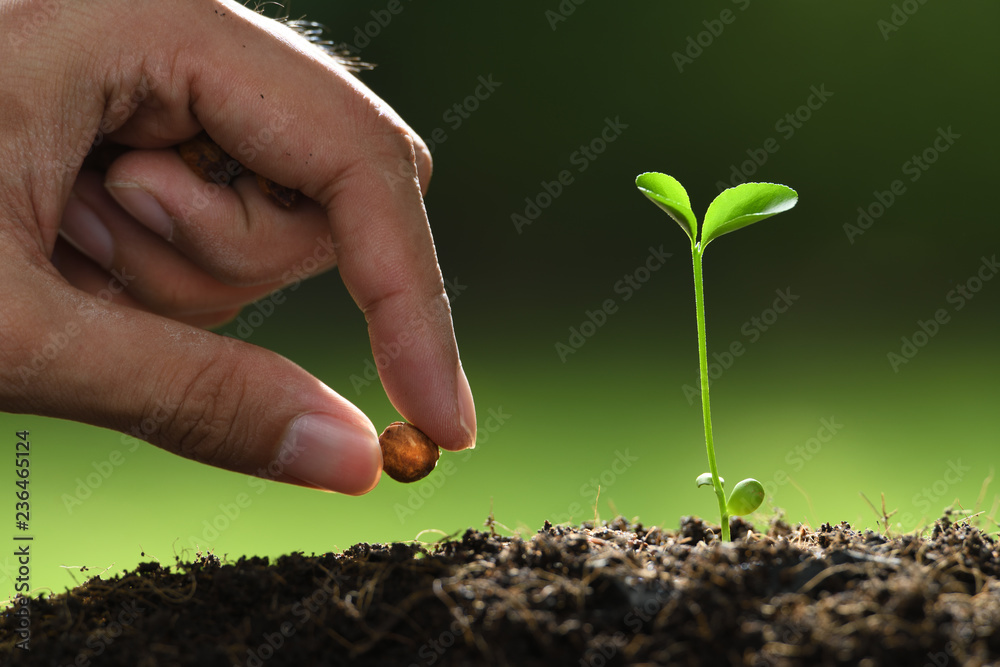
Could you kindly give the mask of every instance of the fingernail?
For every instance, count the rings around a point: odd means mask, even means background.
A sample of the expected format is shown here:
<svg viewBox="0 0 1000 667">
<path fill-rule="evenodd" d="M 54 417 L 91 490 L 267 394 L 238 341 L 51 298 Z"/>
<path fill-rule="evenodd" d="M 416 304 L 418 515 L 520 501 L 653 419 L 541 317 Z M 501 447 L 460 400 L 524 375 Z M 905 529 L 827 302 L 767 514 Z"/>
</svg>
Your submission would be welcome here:
<svg viewBox="0 0 1000 667">
<path fill-rule="evenodd" d="M 457 381 L 457 400 L 460 424 L 466 432 L 468 436 L 470 449 L 475 447 L 477 426 L 474 400 L 468 380 L 461 365 L 459 363 Z"/>
<path fill-rule="evenodd" d="M 285 474 L 326 490 L 352 495 L 361 495 L 371 490 L 377 484 L 381 470 L 381 452 L 374 428 L 365 429 L 321 413 L 308 413 L 296 418 L 286 431 L 278 457 Z"/>
<path fill-rule="evenodd" d="M 82 253 L 106 269 L 110 269 L 113 259 L 113 242 L 110 232 L 94 211 L 75 195 L 71 194 L 67 202 L 63 215 L 61 230 L 63 237 Z"/>
<path fill-rule="evenodd" d="M 106 183 L 105 187 L 111 195 L 123 209 L 152 231 L 169 241 L 172 237 L 173 229 L 173 221 L 156 199 L 137 185 L 128 183 Z"/>
</svg>

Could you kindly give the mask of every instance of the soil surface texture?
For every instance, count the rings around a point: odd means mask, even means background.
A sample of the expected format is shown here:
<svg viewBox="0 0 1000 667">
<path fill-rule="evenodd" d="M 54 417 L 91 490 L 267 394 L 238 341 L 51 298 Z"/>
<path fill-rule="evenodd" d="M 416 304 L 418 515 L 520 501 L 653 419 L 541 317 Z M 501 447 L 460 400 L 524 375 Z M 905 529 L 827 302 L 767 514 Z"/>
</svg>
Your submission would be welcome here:
<svg viewBox="0 0 1000 667">
<path fill-rule="evenodd" d="M 1000 664 L 1000 546 L 997 539 L 966 523 L 940 519 L 927 536 L 886 537 L 871 531 L 857 532 L 845 523 L 812 530 L 774 521 L 765 535 L 739 520 L 733 522 L 734 543 L 719 543 L 718 528 L 686 516 L 676 532 L 619 519 L 600 525 L 545 526 L 534 535 L 509 537 L 475 529 L 436 544 L 359 544 L 341 553 L 307 556 L 296 552 L 274 561 L 254 556 L 225 564 L 212 554 L 167 568 L 151 561 L 126 574 L 107 579 L 96 577 L 63 594 L 33 598 L 0 613 L 0 664 L 172 666 L 385 665 L 540 665 L 794 665 L 931 666 Z M 30 652 L 15 647 L 25 617 L 14 612 L 25 607 L 30 611 Z"/>
</svg>

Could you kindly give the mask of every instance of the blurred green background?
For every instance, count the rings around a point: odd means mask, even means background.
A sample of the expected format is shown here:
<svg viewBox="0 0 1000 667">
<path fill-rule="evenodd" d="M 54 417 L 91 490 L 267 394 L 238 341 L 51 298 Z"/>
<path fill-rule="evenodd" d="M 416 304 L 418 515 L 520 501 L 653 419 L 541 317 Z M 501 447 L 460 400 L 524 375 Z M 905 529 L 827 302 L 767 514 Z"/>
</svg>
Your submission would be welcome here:
<svg viewBox="0 0 1000 667">
<path fill-rule="evenodd" d="M 632 180 L 641 171 L 669 172 L 686 185 L 699 216 L 724 182 L 736 177 L 785 183 L 799 190 L 801 201 L 794 211 L 713 244 L 705 267 L 710 355 L 741 342 L 742 355 L 717 361 L 712 410 L 721 472 L 732 481 L 755 475 L 771 492 L 761 519 L 780 507 L 791 521 L 875 524 L 860 491 L 876 502 L 883 491 L 897 531 L 925 526 L 956 498 L 972 509 L 1000 450 L 997 331 L 1000 284 L 989 261 L 1000 251 L 1000 226 L 995 207 L 1000 6 L 993 2 L 807 2 L 786 0 L 691 3 L 448 3 L 345 0 L 337 3 L 295 2 L 288 12 L 326 23 L 332 36 L 378 67 L 361 78 L 434 145 L 435 173 L 427 203 L 444 276 L 452 282 L 455 325 L 483 427 L 475 453 L 445 454 L 438 472 L 410 487 L 386 479 L 365 498 L 343 497 L 269 483 L 259 495 L 246 477 L 198 465 L 109 431 L 40 417 L 0 414 L 4 433 L 30 429 L 32 442 L 33 589 L 60 590 L 96 572 L 134 567 L 142 553 L 168 563 L 199 548 L 230 556 L 341 550 L 355 543 L 413 539 L 424 529 L 451 533 L 482 525 L 491 510 L 504 526 L 536 530 L 544 520 L 581 522 L 599 516 L 620 514 L 672 528 L 685 513 L 717 520 L 714 495 L 693 483 L 706 467 L 700 409 L 683 387 L 696 387 L 697 363 L 690 262 L 686 241 L 675 224 L 637 193 Z M 361 407 L 379 429 L 398 417 L 379 385 L 353 386 L 372 357 L 362 319 L 334 272 L 309 282 L 253 331 L 249 341 L 289 357 Z M 894 368 L 889 359 L 941 308 L 947 317 L 910 360 Z M 615 308 L 571 355 L 556 352 L 610 298 Z M 649 275 L 639 270 L 660 245 L 673 256 Z M 525 214 L 531 200 L 541 207 L 537 220 L 518 228 L 511 216 Z M 565 169 L 573 180 L 554 198 L 542 195 Z M 11 594 L 15 560 L 8 555 L 0 595 Z M 770 311 L 779 292 L 796 297 L 783 314 Z M 874 216 L 866 229 L 858 228 L 859 207 Z M 983 505 L 989 510 L 1000 486 L 992 486 Z M 646 281 L 628 294 L 625 277 Z"/>
</svg>

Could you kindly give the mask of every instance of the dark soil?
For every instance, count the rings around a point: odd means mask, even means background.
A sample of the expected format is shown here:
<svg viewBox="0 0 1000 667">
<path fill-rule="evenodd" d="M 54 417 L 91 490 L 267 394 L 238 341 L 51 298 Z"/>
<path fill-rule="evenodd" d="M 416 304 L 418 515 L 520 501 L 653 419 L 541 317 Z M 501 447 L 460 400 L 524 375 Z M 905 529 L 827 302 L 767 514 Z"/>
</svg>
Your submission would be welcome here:
<svg viewBox="0 0 1000 667">
<path fill-rule="evenodd" d="M 679 531 L 651 529 L 619 519 L 600 526 L 565 527 L 548 525 L 528 539 L 472 530 L 431 547 L 409 544 L 357 545 L 340 554 L 283 556 L 273 563 L 257 557 L 222 564 L 213 554 L 168 568 L 151 561 L 124 575 L 107 580 L 95 578 L 67 593 L 30 600 L 31 652 L 14 649 L 18 619 L 9 609 L 0 616 L 0 663 L 47 665 L 123 665 L 148 667 L 171 665 L 638 665 L 996 665 L 1000 659 L 1000 547 L 996 539 L 969 525 L 940 519 L 929 536 L 892 537 L 825 524 L 816 532 L 775 521 L 766 535 L 749 532 L 747 524 L 734 520 L 734 544 L 721 544 L 715 530 L 698 519 L 684 518 Z"/>
</svg>

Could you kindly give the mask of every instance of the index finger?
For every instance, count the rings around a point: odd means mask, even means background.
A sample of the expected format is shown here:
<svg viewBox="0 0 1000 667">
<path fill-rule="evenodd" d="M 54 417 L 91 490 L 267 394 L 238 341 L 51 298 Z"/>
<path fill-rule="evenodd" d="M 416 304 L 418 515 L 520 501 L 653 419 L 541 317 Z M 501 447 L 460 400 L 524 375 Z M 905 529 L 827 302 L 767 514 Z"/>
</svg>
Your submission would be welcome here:
<svg viewBox="0 0 1000 667">
<path fill-rule="evenodd" d="M 446 449 L 460 449 L 474 445 L 476 422 L 471 392 L 459 359 L 450 308 L 419 189 L 411 145 L 408 158 L 400 160 L 390 176 L 384 170 L 390 167 L 380 159 L 359 165 L 341 180 L 342 189 L 330 202 L 329 207 L 342 277 L 353 297 L 366 316 L 374 357 L 388 395 L 401 414 Z M 405 167 L 410 170 L 410 177 L 395 180 Z"/>
<path fill-rule="evenodd" d="M 277 182 L 298 189 L 321 204 L 327 212 L 342 279 L 367 320 L 372 347 L 387 394 L 400 413 L 440 445 L 453 450 L 474 445 L 476 426 L 471 392 L 460 362 L 449 306 L 422 198 L 431 172 L 430 155 L 425 145 L 394 111 L 338 63 L 284 27 L 237 4 L 192 2 L 194 17 L 186 22 L 187 45 L 165 41 L 174 53 L 163 61 L 169 78 L 186 77 L 189 98 L 167 91 L 167 105 L 121 130 L 126 135 L 151 122 L 161 122 L 165 111 L 176 127 L 190 127 L 181 116 L 189 112 L 224 149 L 249 168 Z"/>
</svg>

